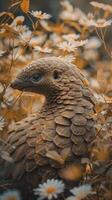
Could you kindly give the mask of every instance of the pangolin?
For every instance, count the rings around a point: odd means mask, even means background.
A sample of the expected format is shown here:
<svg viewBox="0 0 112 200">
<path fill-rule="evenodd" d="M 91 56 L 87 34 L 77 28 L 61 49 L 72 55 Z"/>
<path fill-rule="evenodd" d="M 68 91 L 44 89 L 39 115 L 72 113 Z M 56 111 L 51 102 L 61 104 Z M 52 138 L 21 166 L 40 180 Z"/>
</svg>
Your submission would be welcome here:
<svg viewBox="0 0 112 200">
<path fill-rule="evenodd" d="M 80 163 L 81 158 L 89 157 L 89 146 L 95 137 L 95 120 L 94 116 L 95 112 L 95 100 L 84 76 L 78 68 L 69 62 L 65 61 L 61 58 L 55 57 L 47 57 L 45 58 L 41 58 L 36 61 L 34 61 L 30 64 L 18 74 L 16 79 L 11 84 L 12 88 L 22 91 L 27 91 L 37 93 L 45 96 L 45 102 L 40 112 L 31 115 L 21 121 L 17 122 L 14 129 L 9 130 L 9 136 L 7 140 L 7 145 L 4 146 L 3 151 L 8 152 L 10 156 L 14 161 L 13 168 L 6 170 L 9 178 L 17 183 L 21 180 L 28 180 L 33 186 L 35 186 L 42 181 L 51 177 L 55 177 L 59 176 L 59 171 L 68 165 Z M 7 165 L 6 161 L 4 165 Z"/>
</svg>

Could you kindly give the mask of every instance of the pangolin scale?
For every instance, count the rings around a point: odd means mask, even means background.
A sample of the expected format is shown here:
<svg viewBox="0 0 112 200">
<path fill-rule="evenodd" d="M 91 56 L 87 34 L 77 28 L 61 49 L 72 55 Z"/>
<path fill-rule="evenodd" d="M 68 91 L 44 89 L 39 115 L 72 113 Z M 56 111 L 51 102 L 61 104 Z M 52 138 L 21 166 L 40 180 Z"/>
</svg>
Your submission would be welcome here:
<svg viewBox="0 0 112 200">
<path fill-rule="evenodd" d="M 47 98 L 44 105 L 39 113 L 32 114 L 28 117 L 19 122 L 15 123 L 14 129 L 9 130 L 9 136 L 7 140 L 8 145 L 5 145 L 1 150 L 8 152 L 10 156 L 14 160 L 14 164 L 12 164 L 11 170 L 5 170 L 4 176 L 16 183 L 22 180 L 29 181 L 33 188 L 41 182 L 51 177 L 52 178 L 59 176 L 59 171 L 68 165 L 75 163 L 80 163 L 81 157 L 89 157 L 89 147 L 95 136 L 95 120 L 94 116 L 95 112 L 95 99 L 88 85 L 85 78 L 79 69 L 72 64 L 60 58 L 52 57 L 39 59 L 31 64 L 22 71 L 11 85 L 15 89 L 42 94 Z M 7 162 L 4 160 L 4 169 L 7 169 Z M 9 162 L 8 166 L 11 165 Z"/>
</svg>

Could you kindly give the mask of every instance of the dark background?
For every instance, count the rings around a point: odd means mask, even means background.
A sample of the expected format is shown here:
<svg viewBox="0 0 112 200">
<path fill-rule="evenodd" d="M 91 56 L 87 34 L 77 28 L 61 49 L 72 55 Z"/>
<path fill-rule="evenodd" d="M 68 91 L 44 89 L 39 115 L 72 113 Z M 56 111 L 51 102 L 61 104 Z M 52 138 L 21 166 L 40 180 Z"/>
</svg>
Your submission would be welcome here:
<svg viewBox="0 0 112 200">
<path fill-rule="evenodd" d="M 46 12 L 50 14 L 54 17 L 55 20 L 57 16 L 61 7 L 60 8 L 60 4 L 61 0 L 30 0 L 30 10 L 43 10 L 41 11 Z M 74 4 L 74 6 L 80 7 L 82 9 L 86 12 L 87 11 L 91 11 L 92 7 L 92 6 L 88 4 L 93 0 L 68 0 Z M 10 6 L 12 2 L 13 3 L 19 0 L 0 0 L 0 11 L 7 11 L 9 6 Z M 96 2 L 106 3 L 112 5 L 112 0 L 97 0 Z M 18 14 L 21 12 L 19 11 L 20 12 L 16 14 Z"/>
</svg>

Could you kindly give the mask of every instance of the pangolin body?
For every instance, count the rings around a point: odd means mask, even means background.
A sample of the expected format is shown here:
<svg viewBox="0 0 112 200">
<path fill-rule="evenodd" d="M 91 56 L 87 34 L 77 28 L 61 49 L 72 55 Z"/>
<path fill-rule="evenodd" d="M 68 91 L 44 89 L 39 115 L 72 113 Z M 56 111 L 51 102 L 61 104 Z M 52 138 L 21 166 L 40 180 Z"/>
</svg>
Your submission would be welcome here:
<svg viewBox="0 0 112 200">
<path fill-rule="evenodd" d="M 30 116 L 15 124 L 15 128 L 13 130 L 9 130 L 9 137 L 7 141 L 8 145 L 3 148 L 4 151 L 8 152 L 11 157 L 14 161 L 13 170 L 8 170 L 8 177 L 15 181 L 24 179 L 28 179 L 34 187 L 43 180 L 53 177 L 53 178 L 58 176 L 60 170 L 71 163 L 79 163 L 82 157 L 88 157 L 89 151 L 89 146 L 91 142 L 95 137 L 95 130 L 94 126 L 95 122 L 94 118 L 95 108 L 95 101 L 92 93 L 86 83 L 86 80 L 78 68 L 68 62 L 56 57 L 49 57 L 47 58 L 42 58 L 35 62 L 34 62 L 27 67 L 19 74 L 14 82 L 12 82 L 12 87 L 24 91 L 28 91 L 37 93 L 42 94 L 46 97 L 45 103 L 42 109 L 39 113 L 31 114 Z"/>
</svg>

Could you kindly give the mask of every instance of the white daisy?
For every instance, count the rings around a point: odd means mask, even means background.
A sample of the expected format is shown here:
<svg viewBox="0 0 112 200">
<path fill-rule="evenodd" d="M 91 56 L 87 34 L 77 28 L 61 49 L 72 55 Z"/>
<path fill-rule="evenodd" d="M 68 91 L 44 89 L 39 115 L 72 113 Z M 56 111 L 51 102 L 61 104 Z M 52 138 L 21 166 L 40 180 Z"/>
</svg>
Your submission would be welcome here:
<svg viewBox="0 0 112 200">
<path fill-rule="evenodd" d="M 77 187 L 75 187 L 69 191 L 71 191 L 71 193 L 75 196 L 71 196 L 66 199 L 67 200 L 80 200 L 84 198 L 91 193 L 92 193 L 92 189 L 90 185 L 88 184 L 87 184 Z"/>
<path fill-rule="evenodd" d="M 25 16 L 17 16 L 13 21 L 11 25 L 12 26 L 20 25 L 23 24 L 25 18 L 23 17 Z"/>
<path fill-rule="evenodd" d="M 41 20 L 45 19 L 43 20 L 51 18 L 51 15 L 46 13 L 42 13 L 42 11 L 33 11 L 29 13 L 31 13 L 31 15 L 32 15 L 38 19 Z"/>
<path fill-rule="evenodd" d="M 108 4 L 101 3 L 93 1 L 89 3 L 91 4 L 91 5 L 96 8 L 101 9 L 105 11 L 107 11 L 111 13 L 112 13 L 112 6 Z"/>
<path fill-rule="evenodd" d="M 69 42 L 73 42 L 75 40 L 79 39 L 80 35 L 78 34 L 72 33 L 74 34 L 66 34 L 62 36 L 63 38 L 64 39 L 68 41 Z"/>
<path fill-rule="evenodd" d="M 62 51 L 73 52 L 78 48 L 75 47 L 77 46 L 73 44 L 75 43 L 68 42 L 64 41 L 66 42 L 63 42 L 57 45 L 58 48 L 62 50 Z"/>
<path fill-rule="evenodd" d="M 39 187 L 34 189 L 34 193 L 35 195 L 39 195 L 41 197 L 38 199 L 44 199 L 46 198 L 50 200 L 53 198 L 57 198 L 58 194 L 62 193 L 64 190 L 64 183 L 61 181 L 54 179 L 48 179 L 47 181 L 42 184 L 39 185 Z"/>
<path fill-rule="evenodd" d="M 75 56 L 71 54 L 68 54 L 64 56 L 60 56 L 58 57 L 68 62 L 72 63 L 76 58 Z"/>
<path fill-rule="evenodd" d="M 96 22 L 95 27 L 102 28 L 104 28 L 111 25 L 112 24 L 112 20 L 107 20 L 107 21 L 104 19 L 98 19 Z"/>
<path fill-rule="evenodd" d="M 21 198 L 19 192 L 15 190 L 7 190 L 9 191 L 5 191 L 1 196 L 0 194 L 0 200 L 21 200 Z"/>
<path fill-rule="evenodd" d="M 36 46 L 35 45 L 34 50 L 37 51 L 44 53 L 51 53 L 52 51 L 53 50 L 47 47 L 44 47 Z"/>
</svg>

